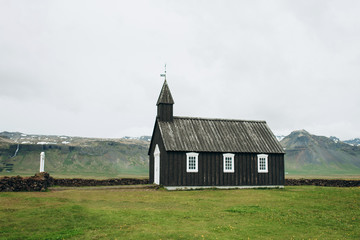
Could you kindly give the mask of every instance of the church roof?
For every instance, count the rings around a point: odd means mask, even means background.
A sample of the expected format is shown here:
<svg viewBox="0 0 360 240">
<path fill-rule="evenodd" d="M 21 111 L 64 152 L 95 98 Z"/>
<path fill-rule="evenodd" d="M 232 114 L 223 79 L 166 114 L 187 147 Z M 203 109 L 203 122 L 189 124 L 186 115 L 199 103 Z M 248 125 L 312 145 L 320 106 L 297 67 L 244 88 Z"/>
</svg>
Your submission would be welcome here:
<svg viewBox="0 0 360 240">
<path fill-rule="evenodd" d="M 158 99 L 157 104 L 158 106 L 160 103 L 167 104 L 174 104 L 174 100 L 173 99 L 169 88 L 166 80 L 165 80 L 160 94 Z"/>
<path fill-rule="evenodd" d="M 242 153 L 284 153 L 284 150 L 268 126 L 265 121 L 234 120 L 224 119 L 211 119 L 201 118 L 179 117 L 175 117 L 172 122 L 157 121 L 166 151 L 205 152 Z"/>
</svg>

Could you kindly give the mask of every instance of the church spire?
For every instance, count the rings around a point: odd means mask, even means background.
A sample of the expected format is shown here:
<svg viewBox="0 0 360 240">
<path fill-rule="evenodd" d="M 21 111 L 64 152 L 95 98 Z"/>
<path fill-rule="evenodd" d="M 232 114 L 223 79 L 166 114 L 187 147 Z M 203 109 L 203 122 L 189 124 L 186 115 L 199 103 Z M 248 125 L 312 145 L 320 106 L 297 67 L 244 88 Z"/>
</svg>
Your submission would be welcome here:
<svg viewBox="0 0 360 240">
<path fill-rule="evenodd" d="M 158 99 L 157 104 L 158 105 L 162 103 L 165 104 L 174 104 L 174 100 L 173 99 L 169 88 L 167 83 L 166 78 L 163 85 L 163 86 Z"/>
<path fill-rule="evenodd" d="M 170 90 L 167 83 L 166 78 L 165 80 L 159 96 L 157 103 L 157 118 L 161 121 L 173 121 L 173 107 L 174 101 L 171 94 Z"/>
</svg>

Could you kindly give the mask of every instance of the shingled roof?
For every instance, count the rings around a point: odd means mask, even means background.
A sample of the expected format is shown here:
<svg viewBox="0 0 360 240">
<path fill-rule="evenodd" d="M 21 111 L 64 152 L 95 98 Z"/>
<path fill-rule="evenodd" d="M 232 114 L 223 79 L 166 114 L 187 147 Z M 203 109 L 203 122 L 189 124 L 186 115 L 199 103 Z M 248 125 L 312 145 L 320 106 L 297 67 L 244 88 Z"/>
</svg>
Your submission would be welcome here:
<svg viewBox="0 0 360 240">
<path fill-rule="evenodd" d="M 157 121 L 165 147 L 166 151 L 205 152 L 211 152 L 236 153 L 240 152 L 247 153 L 284 153 L 284 150 L 268 126 L 265 121 L 230 120 L 226 119 L 209 119 L 201 118 L 175 117 L 172 122 Z"/>
</svg>

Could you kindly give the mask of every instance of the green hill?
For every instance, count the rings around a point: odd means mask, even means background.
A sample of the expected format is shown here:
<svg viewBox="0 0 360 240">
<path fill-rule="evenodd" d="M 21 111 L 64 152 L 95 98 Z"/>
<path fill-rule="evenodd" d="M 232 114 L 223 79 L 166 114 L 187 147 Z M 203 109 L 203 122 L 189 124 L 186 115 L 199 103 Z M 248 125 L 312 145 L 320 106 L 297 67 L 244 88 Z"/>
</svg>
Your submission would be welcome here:
<svg viewBox="0 0 360 240">
<path fill-rule="evenodd" d="M 133 176 L 148 177 L 148 157 L 147 153 L 150 138 L 145 136 L 139 138 L 107 139 L 73 137 L 65 136 L 31 135 L 3 131 L 0 135 L 0 175 L 32 175 L 39 171 L 39 161 L 41 151 L 46 153 L 45 170 L 54 176 L 63 177 L 94 177 L 103 178 Z M 341 141 L 334 137 L 329 138 L 310 134 L 304 130 L 293 132 L 281 140 L 282 146 L 286 149 L 285 160 L 285 170 L 289 176 L 295 175 L 308 176 L 360 176 L 360 146 L 352 145 Z"/>
<path fill-rule="evenodd" d="M 43 150 L 46 156 L 45 165 L 45 170 L 54 176 L 73 177 L 97 177 L 101 178 L 135 176 L 148 176 L 148 158 L 147 153 L 149 141 L 130 139 L 100 139 L 59 136 L 28 135 L 17 133 L 6 133 L 0 133 L 0 175 L 32 175 L 39 171 L 39 164 L 40 154 Z"/>
<path fill-rule="evenodd" d="M 294 174 L 303 175 L 321 175 L 325 176 L 336 175 L 360 175 L 360 147 L 347 144 L 334 137 L 330 138 L 322 136 L 316 136 L 311 134 L 304 130 L 295 131 L 280 141 L 286 152 L 285 157 L 285 171 L 290 175 Z"/>
</svg>

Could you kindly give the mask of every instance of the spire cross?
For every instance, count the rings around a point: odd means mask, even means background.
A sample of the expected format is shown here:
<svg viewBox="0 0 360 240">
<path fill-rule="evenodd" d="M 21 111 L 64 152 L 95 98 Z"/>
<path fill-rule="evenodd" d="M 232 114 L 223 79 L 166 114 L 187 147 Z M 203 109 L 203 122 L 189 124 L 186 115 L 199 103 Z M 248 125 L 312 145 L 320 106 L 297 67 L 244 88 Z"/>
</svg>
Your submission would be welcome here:
<svg viewBox="0 0 360 240">
<path fill-rule="evenodd" d="M 165 68 L 164 74 L 160 74 L 160 77 L 164 77 L 166 82 L 166 65 L 165 63 L 164 70 Z"/>
</svg>

